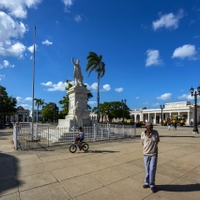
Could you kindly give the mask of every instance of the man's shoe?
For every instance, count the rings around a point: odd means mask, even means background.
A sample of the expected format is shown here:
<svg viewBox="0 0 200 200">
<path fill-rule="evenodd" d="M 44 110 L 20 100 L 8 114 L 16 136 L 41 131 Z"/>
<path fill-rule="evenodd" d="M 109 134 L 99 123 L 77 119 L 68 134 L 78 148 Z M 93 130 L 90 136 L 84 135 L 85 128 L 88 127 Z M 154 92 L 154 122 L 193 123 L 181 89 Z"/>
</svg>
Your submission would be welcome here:
<svg viewBox="0 0 200 200">
<path fill-rule="evenodd" d="M 143 188 L 149 188 L 150 186 L 145 184 L 144 183 Z"/>
<path fill-rule="evenodd" d="M 151 189 L 152 193 L 156 193 L 157 192 L 155 187 L 151 187 Z"/>
</svg>

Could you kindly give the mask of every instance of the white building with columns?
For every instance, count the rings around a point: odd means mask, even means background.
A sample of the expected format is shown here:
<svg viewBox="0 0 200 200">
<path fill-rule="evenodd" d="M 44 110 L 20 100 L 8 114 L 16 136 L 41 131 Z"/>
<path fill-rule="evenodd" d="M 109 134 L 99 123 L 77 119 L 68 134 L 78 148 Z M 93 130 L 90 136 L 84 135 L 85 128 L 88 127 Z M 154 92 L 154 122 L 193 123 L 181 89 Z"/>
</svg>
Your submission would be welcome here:
<svg viewBox="0 0 200 200">
<path fill-rule="evenodd" d="M 132 118 L 135 122 L 144 121 L 149 121 L 155 124 L 161 123 L 161 119 L 165 119 L 175 117 L 184 117 L 185 119 L 185 124 L 189 126 L 194 119 L 194 105 L 187 101 L 183 101 L 181 102 L 177 102 L 165 103 L 165 105 L 163 109 L 159 108 L 155 109 L 138 109 L 132 110 L 131 109 L 130 114 Z M 200 121 L 200 106 L 198 103 L 197 106 L 197 121 Z"/>
<path fill-rule="evenodd" d="M 161 123 L 161 119 L 173 118 L 180 117 L 184 117 L 185 121 L 185 125 L 192 125 L 190 124 L 194 122 L 194 105 L 187 101 L 183 101 L 181 102 L 177 102 L 165 103 L 163 109 L 159 108 L 151 109 L 136 109 L 130 110 L 130 114 L 131 118 L 134 122 L 145 121 L 145 122 L 149 121 L 153 123 L 154 124 L 159 124 Z M 200 121 L 200 105 L 198 102 L 197 105 L 197 121 Z M 91 120 L 92 119 L 96 119 L 96 117 L 97 117 L 95 113 L 90 113 Z M 113 119 L 113 123 L 114 121 L 117 122 L 121 120 L 122 119 Z M 102 121 L 102 119 L 100 116 L 100 121 Z M 106 117 L 104 117 L 104 120 L 108 118 Z"/>
</svg>

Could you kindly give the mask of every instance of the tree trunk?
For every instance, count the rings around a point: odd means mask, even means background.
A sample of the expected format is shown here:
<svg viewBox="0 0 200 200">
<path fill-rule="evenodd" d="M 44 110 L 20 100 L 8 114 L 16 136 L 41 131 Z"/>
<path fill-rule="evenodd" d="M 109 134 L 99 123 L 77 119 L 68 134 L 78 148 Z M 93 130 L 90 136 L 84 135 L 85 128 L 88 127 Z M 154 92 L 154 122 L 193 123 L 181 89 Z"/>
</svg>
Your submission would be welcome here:
<svg viewBox="0 0 200 200">
<path fill-rule="evenodd" d="M 99 124 L 100 118 L 100 76 L 98 72 L 98 85 L 97 98 L 97 109 L 98 107 L 97 116 L 97 120 Z"/>
</svg>

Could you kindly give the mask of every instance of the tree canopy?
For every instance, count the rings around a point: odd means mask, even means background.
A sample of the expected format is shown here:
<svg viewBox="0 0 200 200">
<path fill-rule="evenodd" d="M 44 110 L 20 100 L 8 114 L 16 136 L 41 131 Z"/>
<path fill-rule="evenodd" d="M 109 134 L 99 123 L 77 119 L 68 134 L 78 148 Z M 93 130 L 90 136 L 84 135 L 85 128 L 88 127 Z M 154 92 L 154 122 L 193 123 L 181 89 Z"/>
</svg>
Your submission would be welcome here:
<svg viewBox="0 0 200 200">
<path fill-rule="evenodd" d="M 49 103 L 44 106 L 43 107 L 42 111 L 41 112 L 43 117 L 51 121 L 52 122 L 53 122 L 58 119 L 58 115 L 59 109 L 55 103 L 51 102 Z"/>
<path fill-rule="evenodd" d="M 119 101 L 115 101 L 111 102 L 105 102 L 102 104 L 100 104 L 100 113 L 102 117 L 103 120 L 103 117 L 107 116 L 108 117 L 108 121 L 110 122 L 113 120 L 111 119 L 118 118 L 122 118 L 123 116 L 123 111 L 124 113 L 124 118 L 129 119 L 130 119 L 130 112 L 129 112 L 130 110 L 126 104 L 122 105 L 123 104 Z M 97 107 L 94 107 L 92 110 L 92 112 L 97 113 Z M 124 105 L 124 109 L 123 107 Z"/>
</svg>

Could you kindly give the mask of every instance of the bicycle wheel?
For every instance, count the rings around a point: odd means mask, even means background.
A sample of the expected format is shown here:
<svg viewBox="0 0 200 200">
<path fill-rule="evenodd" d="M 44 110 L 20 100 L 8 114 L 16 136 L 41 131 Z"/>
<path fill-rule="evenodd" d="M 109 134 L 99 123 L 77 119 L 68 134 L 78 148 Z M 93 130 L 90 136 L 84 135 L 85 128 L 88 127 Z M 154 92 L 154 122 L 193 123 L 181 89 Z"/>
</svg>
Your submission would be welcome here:
<svg viewBox="0 0 200 200">
<path fill-rule="evenodd" d="M 83 151 L 88 151 L 89 147 L 90 146 L 86 143 L 84 142 L 83 141 L 82 146 Z"/>
<path fill-rule="evenodd" d="M 72 153 L 75 153 L 77 149 L 77 146 L 73 144 L 69 147 L 69 151 Z"/>
</svg>

